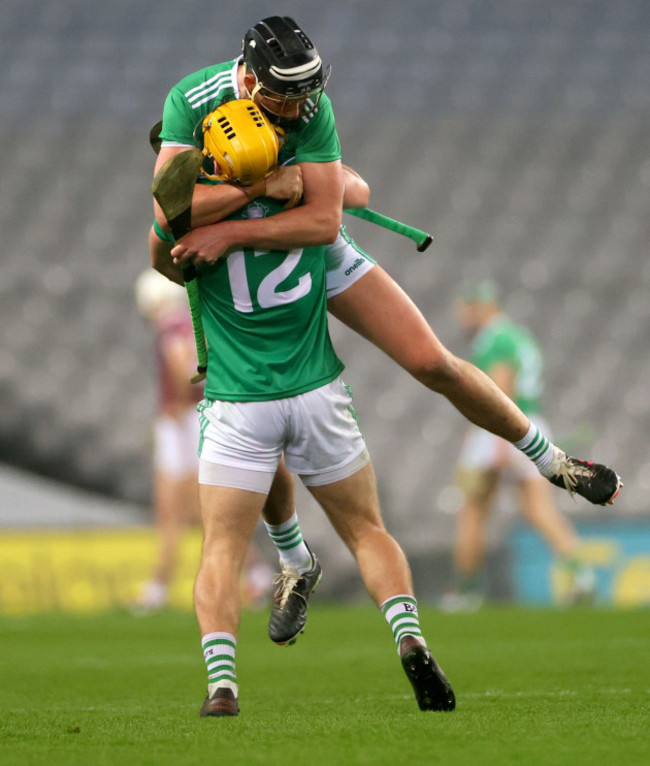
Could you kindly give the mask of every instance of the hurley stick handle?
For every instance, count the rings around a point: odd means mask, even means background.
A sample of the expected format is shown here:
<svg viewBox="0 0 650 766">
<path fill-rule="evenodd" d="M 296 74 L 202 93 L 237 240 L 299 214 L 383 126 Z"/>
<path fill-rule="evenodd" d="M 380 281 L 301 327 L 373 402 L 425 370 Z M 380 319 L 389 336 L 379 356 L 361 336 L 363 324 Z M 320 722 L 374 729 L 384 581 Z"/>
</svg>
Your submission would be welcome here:
<svg viewBox="0 0 650 766">
<path fill-rule="evenodd" d="M 161 167 L 154 179 L 152 186 L 152 194 L 160 206 L 170 227 L 175 240 L 179 240 L 191 230 L 191 208 L 194 189 L 203 159 L 202 152 L 196 148 L 174 155 Z M 200 308 L 200 301 L 196 270 L 193 264 L 181 268 L 188 296 L 197 354 L 197 372 L 190 379 L 193 384 L 206 378 L 208 355 Z"/>
<path fill-rule="evenodd" d="M 368 208 L 360 209 L 344 209 L 345 212 L 385 228 L 410 239 L 415 242 L 419 252 L 422 252 L 428 248 L 434 238 L 431 235 L 424 231 L 408 225 Z"/>
</svg>

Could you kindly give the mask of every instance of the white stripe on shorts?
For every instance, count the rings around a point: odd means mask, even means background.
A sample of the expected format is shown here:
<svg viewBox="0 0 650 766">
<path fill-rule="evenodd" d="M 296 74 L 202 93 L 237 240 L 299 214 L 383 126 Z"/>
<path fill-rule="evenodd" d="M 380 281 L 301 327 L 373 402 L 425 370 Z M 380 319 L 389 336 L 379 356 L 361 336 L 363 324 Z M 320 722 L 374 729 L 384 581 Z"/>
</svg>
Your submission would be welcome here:
<svg viewBox="0 0 650 766">
<path fill-rule="evenodd" d="M 314 474 L 300 474 L 300 478 L 305 486 L 322 486 L 336 482 L 351 476 L 360 470 L 370 462 L 370 456 L 366 448 L 358 456 L 346 464 L 333 470 Z"/>
<path fill-rule="evenodd" d="M 199 484 L 229 487 L 246 490 L 265 495 L 269 493 L 275 472 L 261 471 L 222 465 L 202 459 L 199 462 Z"/>
</svg>

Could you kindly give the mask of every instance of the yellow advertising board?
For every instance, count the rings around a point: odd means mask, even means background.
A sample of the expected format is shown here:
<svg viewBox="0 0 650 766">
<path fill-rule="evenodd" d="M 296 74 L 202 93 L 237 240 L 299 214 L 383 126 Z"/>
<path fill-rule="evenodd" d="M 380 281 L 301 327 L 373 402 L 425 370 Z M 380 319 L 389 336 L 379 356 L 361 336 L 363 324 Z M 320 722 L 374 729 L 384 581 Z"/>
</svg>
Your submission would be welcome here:
<svg viewBox="0 0 650 766">
<path fill-rule="evenodd" d="M 29 531 L 11 531 L 0 533 L 0 615 L 24 615 L 53 610 L 76 613 L 89 613 L 125 607 L 134 602 L 142 583 L 151 577 L 156 553 L 156 537 L 153 528 L 134 527 L 55 531 L 51 530 Z M 192 609 L 192 589 L 200 557 L 201 535 L 200 530 L 190 530 L 183 538 L 175 580 L 170 590 L 170 607 L 186 610 Z"/>
</svg>

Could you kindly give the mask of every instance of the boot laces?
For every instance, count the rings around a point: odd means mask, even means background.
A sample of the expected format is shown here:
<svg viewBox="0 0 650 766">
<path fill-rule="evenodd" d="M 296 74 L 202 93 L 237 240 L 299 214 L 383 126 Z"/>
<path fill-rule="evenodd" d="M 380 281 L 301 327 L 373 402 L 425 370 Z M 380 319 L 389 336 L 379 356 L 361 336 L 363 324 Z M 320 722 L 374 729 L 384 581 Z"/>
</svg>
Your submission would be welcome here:
<svg viewBox="0 0 650 766">
<path fill-rule="evenodd" d="M 571 496 L 575 495 L 579 479 L 591 476 L 591 471 L 589 465 L 582 465 L 568 457 L 563 451 L 556 449 L 551 466 L 552 471 L 554 475 L 559 477 L 563 480 L 565 488 Z"/>
<path fill-rule="evenodd" d="M 281 608 L 285 606 L 289 596 L 293 592 L 296 585 L 301 576 L 297 569 L 283 566 L 281 572 L 274 577 L 274 584 L 278 586 L 275 593 L 275 597 Z M 296 592 L 296 595 L 302 596 L 302 594 Z"/>
</svg>

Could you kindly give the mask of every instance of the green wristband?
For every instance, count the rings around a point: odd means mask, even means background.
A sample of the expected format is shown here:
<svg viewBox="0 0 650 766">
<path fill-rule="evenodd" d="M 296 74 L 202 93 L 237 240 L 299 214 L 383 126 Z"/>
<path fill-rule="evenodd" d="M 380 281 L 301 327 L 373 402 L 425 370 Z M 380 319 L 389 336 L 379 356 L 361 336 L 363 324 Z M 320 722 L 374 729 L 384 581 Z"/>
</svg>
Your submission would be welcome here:
<svg viewBox="0 0 650 766">
<path fill-rule="evenodd" d="M 163 231 L 155 218 L 153 224 L 154 231 L 158 238 L 165 242 L 171 243 L 175 243 L 175 240 L 172 234 L 167 232 Z"/>
</svg>

